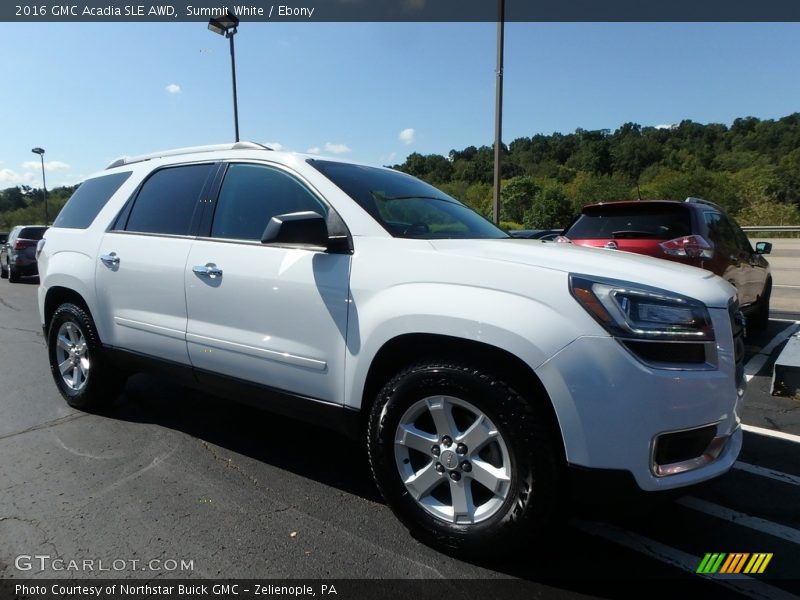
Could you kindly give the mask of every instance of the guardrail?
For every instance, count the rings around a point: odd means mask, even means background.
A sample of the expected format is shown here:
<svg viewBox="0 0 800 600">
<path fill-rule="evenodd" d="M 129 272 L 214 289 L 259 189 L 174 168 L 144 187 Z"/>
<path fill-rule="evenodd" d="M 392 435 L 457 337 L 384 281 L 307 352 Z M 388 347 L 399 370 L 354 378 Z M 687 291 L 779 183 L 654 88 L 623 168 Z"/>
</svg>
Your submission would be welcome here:
<svg viewBox="0 0 800 600">
<path fill-rule="evenodd" d="M 781 225 L 777 226 L 742 226 L 741 229 L 746 232 L 750 231 L 765 232 L 800 232 L 800 225 L 788 225 L 786 226 Z"/>
</svg>

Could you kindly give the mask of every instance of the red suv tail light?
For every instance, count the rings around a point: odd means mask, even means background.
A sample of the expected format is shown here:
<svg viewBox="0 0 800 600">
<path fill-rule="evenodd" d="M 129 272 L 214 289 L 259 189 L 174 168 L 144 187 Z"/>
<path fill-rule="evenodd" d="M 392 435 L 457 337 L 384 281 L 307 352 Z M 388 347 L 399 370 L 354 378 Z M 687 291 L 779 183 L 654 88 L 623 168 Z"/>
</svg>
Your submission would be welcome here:
<svg viewBox="0 0 800 600">
<path fill-rule="evenodd" d="M 14 245 L 14 250 L 20 250 L 25 248 L 32 247 L 36 246 L 37 241 L 33 240 L 22 239 L 18 239 Z"/>
<path fill-rule="evenodd" d="M 701 236 L 697 235 L 689 235 L 666 241 L 659 244 L 660 247 L 666 255 L 696 258 L 713 258 L 713 246 Z"/>
</svg>

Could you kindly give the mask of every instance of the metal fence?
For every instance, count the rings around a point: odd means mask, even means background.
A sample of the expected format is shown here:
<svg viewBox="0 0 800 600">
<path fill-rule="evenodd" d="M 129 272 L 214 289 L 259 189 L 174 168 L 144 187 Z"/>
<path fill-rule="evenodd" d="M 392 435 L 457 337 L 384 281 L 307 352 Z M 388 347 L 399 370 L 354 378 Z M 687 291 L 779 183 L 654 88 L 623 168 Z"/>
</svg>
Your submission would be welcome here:
<svg viewBox="0 0 800 600">
<path fill-rule="evenodd" d="M 746 232 L 752 231 L 757 232 L 763 232 L 767 233 L 778 232 L 800 232 L 800 225 L 780 225 L 778 226 L 742 226 L 741 229 Z"/>
</svg>

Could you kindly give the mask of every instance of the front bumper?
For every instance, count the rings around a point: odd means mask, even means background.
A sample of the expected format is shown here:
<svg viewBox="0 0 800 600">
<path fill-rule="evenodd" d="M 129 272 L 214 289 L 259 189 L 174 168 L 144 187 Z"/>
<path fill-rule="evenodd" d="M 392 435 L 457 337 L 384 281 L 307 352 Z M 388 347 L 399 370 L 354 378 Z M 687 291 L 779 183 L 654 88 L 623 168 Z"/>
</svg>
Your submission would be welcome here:
<svg viewBox="0 0 800 600">
<path fill-rule="evenodd" d="M 558 418 L 568 464 L 582 468 L 630 471 L 639 488 L 648 491 L 668 490 L 698 483 L 721 475 L 731 468 L 741 448 L 742 436 L 738 414 L 742 392 L 736 388 L 736 361 L 728 312 L 714 308 L 711 312 L 717 337 L 717 360 L 714 368 L 702 370 L 660 369 L 643 363 L 615 339 L 607 336 L 583 337 L 576 340 L 538 368 L 536 372 L 549 394 Z M 672 434 L 708 427 L 716 441 L 708 451 L 700 449 L 697 456 L 686 455 L 683 448 L 671 455 L 659 449 L 656 441 L 679 437 Z M 679 469 L 659 469 L 655 456 L 678 456 Z"/>
</svg>

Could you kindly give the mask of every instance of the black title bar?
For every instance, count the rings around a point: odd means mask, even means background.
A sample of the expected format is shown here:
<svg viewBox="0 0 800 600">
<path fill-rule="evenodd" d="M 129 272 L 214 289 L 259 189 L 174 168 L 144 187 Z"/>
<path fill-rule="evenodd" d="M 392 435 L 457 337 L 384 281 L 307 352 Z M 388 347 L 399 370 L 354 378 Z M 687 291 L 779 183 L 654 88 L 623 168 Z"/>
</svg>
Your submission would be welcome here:
<svg viewBox="0 0 800 600">
<path fill-rule="evenodd" d="M 158 3 L 144 3 L 95 0 L 87 2 L 53 1 L 24 2 L 16 1 L 0 3 L 0 22 L 153 22 L 206 21 L 211 17 L 223 15 L 229 10 L 243 21 L 262 22 L 492 22 L 498 19 L 498 0 L 301 0 L 297 2 L 268 2 L 261 0 L 238 2 L 187 0 Z M 800 21 L 800 2 L 793 0 L 590 0 L 505 0 L 505 20 L 511 22 L 757 22 Z"/>
</svg>

